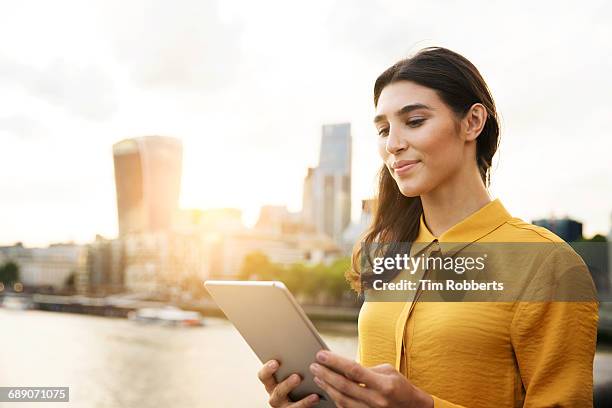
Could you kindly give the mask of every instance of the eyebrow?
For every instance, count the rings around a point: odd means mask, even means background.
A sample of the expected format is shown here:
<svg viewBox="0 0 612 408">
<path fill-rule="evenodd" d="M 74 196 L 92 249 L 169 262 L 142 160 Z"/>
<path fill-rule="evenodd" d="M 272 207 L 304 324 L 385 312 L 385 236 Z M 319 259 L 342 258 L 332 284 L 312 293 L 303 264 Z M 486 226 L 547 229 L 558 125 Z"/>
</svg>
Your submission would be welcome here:
<svg viewBox="0 0 612 408">
<path fill-rule="evenodd" d="M 416 104 L 410 104 L 405 106 L 398 110 L 395 114 L 395 116 L 400 116 L 415 110 L 419 109 L 423 109 L 434 110 L 429 106 L 424 104 L 418 103 L 414 103 Z M 386 119 L 386 115 L 382 114 L 375 116 L 373 122 L 376 123 Z"/>
</svg>

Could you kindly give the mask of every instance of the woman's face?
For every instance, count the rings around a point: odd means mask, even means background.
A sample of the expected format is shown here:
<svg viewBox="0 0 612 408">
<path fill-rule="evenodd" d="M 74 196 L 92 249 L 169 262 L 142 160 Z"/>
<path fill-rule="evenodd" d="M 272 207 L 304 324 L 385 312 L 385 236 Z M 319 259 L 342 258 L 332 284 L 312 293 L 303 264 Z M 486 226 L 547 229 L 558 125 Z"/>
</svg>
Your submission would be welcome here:
<svg viewBox="0 0 612 408">
<path fill-rule="evenodd" d="M 387 85 L 381 92 L 376 109 L 376 115 L 374 121 L 378 134 L 379 153 L 403 195 L 410 197 L 419 196 L 430 192 L 451 179 L 453 175 L 458 174 L 468 162 L 468 155 L 475 164 L 475 140 L 469 143 L 461 134 L 462 124 L 452 110 L 440 98 L 434 90 L 408 81 L 399 81 Z"/>
</svg>

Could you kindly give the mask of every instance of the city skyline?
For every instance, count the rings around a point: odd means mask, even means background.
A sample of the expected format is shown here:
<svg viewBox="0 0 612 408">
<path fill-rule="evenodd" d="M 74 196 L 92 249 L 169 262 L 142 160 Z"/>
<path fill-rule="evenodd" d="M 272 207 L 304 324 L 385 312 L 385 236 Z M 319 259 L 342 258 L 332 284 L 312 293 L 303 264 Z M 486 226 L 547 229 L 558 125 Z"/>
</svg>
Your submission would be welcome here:
<svg viewBox="0 0 612 408">
<path fill-rule="evenodd" d="M 143 184 L 135 190 L 142 191 L 148 183 L 149 187 L 155 182 L 151 175 L 142 177 L 146 172 L 139 168 L 136 176 L 132 175 L 127 184 L 121 182 L 118 171 L 125 175 L 127 170 L 134 170 L 133 162 L 128 166 L 127 160 L 123 159 L 122 167 L 117 167 L 118 163 L 122 163 L 120 157 L 139 155 L 152 155 L 149 161 L 157 155 L 159 163 L 166 169 L 169 164 L 169 158 L 178 148 L 178 164 L 180 165 L 183 152 L 181 138 L 156 135 L 144 135 L 131 138 L 121 139 L 112 145 L 114 167 L 114 181 L 116 185 L 116 191 L 120 190 L 120 185 L 131 186 Z M 321 139 L 318 166 L 306 168 L 306 181 L 322 169 L 328 171 L 333 170 L 343 172 L 348 165 L 348 177 L 350 181 L 351 146 L 350 123 L 342 123 L 338 124 L 326 124 L 322 125 Z M 270 209 L 266 207 L 275 207 L 289 209 L 287 203 L 280 203 L 276 204 L 263 204 L 258 210 L 257 214 L 253 219 L 246 222 L 243 218 L 244 212 L 242 208 L 226 207 L 195 208 L 178 206 L 175 210 L 176 216 L 180 216 L 179 211 L 239 211 L 239 216 L 244 226 L 248 228 L 254 228 L 261 221 L 262 211 Z M 116 200 L 117 209 L 117 231 L 116 235 L 103 236 L 96 232 L 94 237 L 88 241 L 79 242 L 72 240 L 63 241 L 59 240 L 47 242 L 48 245 L 76 244 L 80 245 L 91 244 L 99 239 L 115 239 L 121 237 L 121 221 L 122 217 L 120 207 L 126 203 Z M 135 225 L 139 225 L 137 229 L 126 228 L 126 232 L 141 232 L 157 228 L 161 227 L 162 230 L 170 228 L 170 219 L 161 222 L 158 227 L 153 226 L 160 221 L 138 219 L 138 217 L 130 222 Z M 552 231 L 551 227 L 546 223 L 552 221 L 569 221 L 575 224 L 582 221 L 567 215 L 558 216 L 551 214 L 542 216 L 537 220 L 527 220 L 528 222 L 544 226 Z M 348 164 L 344 162 L 345 158 L 341 156 L 335 160 L 331 153 L 345 149 L 344 143 L 335 138 L 329 136 L 344 136 L 347 135 L 349 149 Z M 306 185 L 304 185 L 301 207 L 292 213 L 300 216 L 303 221 L 308 221 L 308 216 L 303 213 L 308 201 L 313 199 L 306 196 Z M 356 219 L 352 217 L 335 238 L 341 243 L 341 236 L 349 226 L 358 226 L 363 215 L 363 208 L 361 208 Z M 0 242 L 0 246 L 21 243 L 31 247 L 41 247 L 46 245 L 33 245 L 23 241 Z M 612 231 L 612 222 L 609 230 L 598 232 L 592 235 L 601 235 L 608 236 Z M 176 181 L 170 181 L 174 175 L 167 175 L 164 184 L 177 184 Z M 167 212 L 174 200 L 170 198 L 168 202 L 169 207 L 164 203 L 165 209 L 161 212 Z M 151 205 L 150 200 L 141 200 L 144 195 L 140 195 L 141 204 Z M 174 172 L 178 171 L 178 184 L 180 186 L 181 168 L 176 168 Z M 137 208 L 125 211 L 124 219 L 129 212 L 134 213 Z M 323 231 L 325 224 L 319 224 L 318 229 Z M 359 201 L 372 201 L 372 198 L 363 198 Z M 143 208 L 139 207 L 136 211 L 144 214 Z M 148 161 L 137 157 L 136 161 Z M 160 175 L 158 169 L 152 172 Z M 177 195 L 183 195 L 180 190 Z M 319 202 L 324 198 L 319 197 Z M 151 225 L 144 228 L 143 225 Z M 334 166 L 339 168 L 334 170 Z M 581 228 L 586 227 L 581 224 Z M 582 235 L 587 238 L 590 236 Z M 163 209 L 160 207 L 157 211 Z M 127 220 L 123 222 L 128 224 Z M 336 187 L 340 188 L 340 184 Z"/>
<path fill-rule="evenodd" d="M 185 148 L 180 208 L 241 207 L 246 224 L 253 226 L 261 206 L 269 204 L 287 205 L 292 212 L 301 209 L 303 181 L 308 167 L 316 167 L 321 124 L 350 122 L 353 138 L 352 203 L 372 197 L 380 161 L 375 150 L 376 134 L 373 125 L 372 86 L 377 75 L 397 60 L 427 45 L 442 45 L 458 51 L 474 62 L 491 88 L 502 118 L 501 148 L 494 161 L 491 190 L 514 215 L 527 221 L 550 216 L 569 216 L 584 223 L 584 235 L 608 234 L 612 209 L 610 111 L 608 71 L 612 70 L 610 31 L 604 17 L 612 6 L 605 3 L 577 10 L 568 6 L 504 4 L 492 10 L 485 1 L 475 3 L 480 11 L 456 20 L 454 9 L 462 5 L 368 3 L 358 10 L 344 2 L 315 2 L 304 5 L 269 4 L 286 17 L 274 20 L 263 8 L 245 1 L 172 4 L 146 2 L 70 4 L 71 16 L 61 12 L 68 4 L 39 2 L 2 5 L 0 15 L 0 33 L 13 40 L 0 45 L 0 81 L 4 97 L 0 102 L 0 139 L 5 156 L 0 162 L 2 201 L 0 205 L 0 244 L 45 245 L 52 242 L 92 242 L 97 233 L 111 238 L 118 235 L 111 145 L 122 139 L 154 134 L 180 138 Z M 431 25 L 422 15 L 440 15 L 439 24 Z M 45 37 L 25 27 L 22 20 L 41 29 Z M 517 31 L 515 21 L 534 22 Z M 359 218 L 359 205 L 353 205 L 352 220 Z"/>
</svg>

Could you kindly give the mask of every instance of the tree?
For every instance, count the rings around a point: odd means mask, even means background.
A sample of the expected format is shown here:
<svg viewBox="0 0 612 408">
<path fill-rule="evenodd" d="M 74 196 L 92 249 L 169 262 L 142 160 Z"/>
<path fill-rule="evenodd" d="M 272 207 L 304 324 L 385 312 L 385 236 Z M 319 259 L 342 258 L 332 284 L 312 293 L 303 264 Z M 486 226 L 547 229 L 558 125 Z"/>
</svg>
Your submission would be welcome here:
<svg viewBox="0 0 612 408">
<path fill-rule="evenodd" d="M 0 267 L 0 281 L 6 286 L 12 286 L 14 283 L 19 282 L 19 267 L 14 261 L 9 261 Z"/>
<path fill-rule="evenodd" d="M 280 279 L 295 296 L 304 292 L 304 283 L 308 278 L 309 272 L 308 267 L 301 263 L 296 263 L 282 269 L 281 275 Z"/>
<path fill-rule="evenodd" d="M 261 252 L 257 251 L 245 256 L 239 275 L 240 279 L 245 280 L 255 279 L 260 280 L 279 280 L 282 268 L 271 262 L 267 256 Z"/>
<path fill-rule="evenodd" d="M 351 290 L 345 277 L 345 272 L 350 268 L 351 262 L 350 258 L 346 257 L 335 260 L 328 268 L 328 273 L 325 281 L 326 283 L 325 287 L 326 291 L 334 301 L 341 301 L 345 292 L 349 291 Z"/>
<path fill-rule="evenodd" d="M 578 240 L 578 242 L 607 242 L 607 238 L 604 236 L 600 234 L 596 234 L 591 238 L 585 238 L 583 237 Z"/>
<path fill-rule="evenodd" d="M 76 277 L 76 273 L 73 271 L 72 271 L 69 276 L 67 276 L 65 280 L 64 285 L 67 288 L 74 289 L 75 285 Z"/>
<path fill-rule="evenodd" d="M 337 259 L 330 265 L 319 263 L 315 265 L 306 265 L 302 263 L 296 263 L 289 265 L 282 265 L 271 262 L 267 256 L 260 252 L 252 252 L 245 257 L 240 273 L 240 280 L 281 280 L 293 294 L 318 303 L 322 301 L 338 303 L 342 301 L 346 293 L 351 291 L 345 276 L 346 270 L 350 268 L 351 259 L 347 257 Z"/>
</svg>

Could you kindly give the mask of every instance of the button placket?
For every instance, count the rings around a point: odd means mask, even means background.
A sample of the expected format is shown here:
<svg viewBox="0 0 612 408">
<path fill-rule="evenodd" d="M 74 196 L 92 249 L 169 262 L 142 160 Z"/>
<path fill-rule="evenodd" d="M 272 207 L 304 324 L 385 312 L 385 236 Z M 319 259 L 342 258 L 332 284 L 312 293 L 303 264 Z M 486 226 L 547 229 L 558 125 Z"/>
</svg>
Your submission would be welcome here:
<svg viewBox="0 0 612 408">
<path fill-rule="evenodd" d="M 404 331 L 402 334 L 402 351 L 404 364 L 406 371 L 407 377 L 410 371 L 410 366 L 408 356 L 408 350 L 406 338 L 406 332 L 408 325 L 407 321 L 410 319 L 411 315 L 416 303 L 418 300 L 422 291 L 421 284 L 419 284 L 416 292 L 409 309 L 404 322 Z M 426 250 L 425 252 L 426 258 L 434 255 L 438 256 L 443 254 L 442 253 L 439 242 L 436 238 Z M 421 279 L 425 279 L 430 274 L 430 269 L 426 269 L 422 275 Z"/>
</svg>

